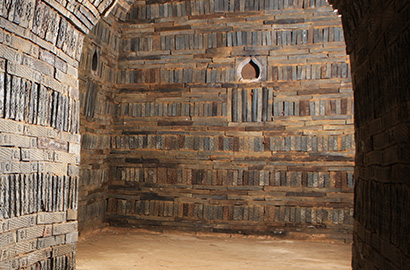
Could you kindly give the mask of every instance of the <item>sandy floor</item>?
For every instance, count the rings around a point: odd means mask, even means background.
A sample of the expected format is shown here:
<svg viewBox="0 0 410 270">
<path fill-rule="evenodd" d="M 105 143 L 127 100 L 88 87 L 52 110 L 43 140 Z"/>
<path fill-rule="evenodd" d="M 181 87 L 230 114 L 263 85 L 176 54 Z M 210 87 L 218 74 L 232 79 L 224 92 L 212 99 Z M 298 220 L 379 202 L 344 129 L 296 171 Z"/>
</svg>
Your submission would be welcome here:
<svg viewBox="0 0 410 270">
<path fill-rule="evenodd" d="M 264 237 L 256 238 L 220 236 L 216 235 L 199 235 L 175 233 L 163 234 L 139 230 L 133 231 L 122 229 L 110 229 L 101 233 L 80 240 L 77 247 L 77 270 L 113 270 L 136 269 L 140 270 L 173 269 L 181 270 L 188 269 L 207 269 L 230 270 L 245 269 L 260 270 L 264 269 L 285 270 L 313 269 L 318 270 L 335 270 L 350 269 L 351 246 L 344 244 L 333 244 L 316 242 L 276 240 Z"/>
</svg>

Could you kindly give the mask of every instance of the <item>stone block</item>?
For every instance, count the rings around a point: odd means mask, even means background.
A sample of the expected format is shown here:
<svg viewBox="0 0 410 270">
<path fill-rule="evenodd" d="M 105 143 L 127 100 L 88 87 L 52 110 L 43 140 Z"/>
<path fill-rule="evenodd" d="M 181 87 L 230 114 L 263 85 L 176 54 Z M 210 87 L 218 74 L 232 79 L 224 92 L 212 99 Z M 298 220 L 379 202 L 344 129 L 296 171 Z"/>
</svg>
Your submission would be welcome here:
<svg viewBox="0 0 410 270">
<path fill-rule="evenodd" d="M 73 222 L 58 224 L 53 224 L 53 235 L 57 235 L 70 233 L 75 232 L 78 230 L 78 223 L 75 221 Z"/>
<path fill-rule="evenodd" d="M 66 219 L 66 214 L 62 212 L 54 212 L 52 213 L 42 212 L 37 214 L 37 223 L 40 224 L 51 224 L 64 222 Z"/>
</svg>

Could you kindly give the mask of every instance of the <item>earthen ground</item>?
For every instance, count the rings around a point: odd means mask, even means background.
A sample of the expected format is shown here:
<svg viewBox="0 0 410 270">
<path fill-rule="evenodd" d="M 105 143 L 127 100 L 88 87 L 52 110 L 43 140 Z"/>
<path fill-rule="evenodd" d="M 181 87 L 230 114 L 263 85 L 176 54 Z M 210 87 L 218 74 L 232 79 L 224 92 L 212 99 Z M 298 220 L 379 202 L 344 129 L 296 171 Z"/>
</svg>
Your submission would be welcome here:
<svg viewBox="0 0 410 270">
<path fill-rule="evenodd" d="M 253 269 L 297 270 L 301 269 L 328 270 L 338 270 L 351 269 L 350 263 L 351 259 L 351 245 L 338 243 L 317 242 L 297 240 L 284 240 L 265 237 L 250 237 L 214 234 L 193 234 L 173 232 L 159 233 L 142 230 L 116 229 L 109 228 L 100 233 L 80 238 L 77 248 L 77 270 L 106 270 L 140 269 L 138 270 L 175 269 L 181 270 L 188 269 L 226 270 Z"/>
</svg>

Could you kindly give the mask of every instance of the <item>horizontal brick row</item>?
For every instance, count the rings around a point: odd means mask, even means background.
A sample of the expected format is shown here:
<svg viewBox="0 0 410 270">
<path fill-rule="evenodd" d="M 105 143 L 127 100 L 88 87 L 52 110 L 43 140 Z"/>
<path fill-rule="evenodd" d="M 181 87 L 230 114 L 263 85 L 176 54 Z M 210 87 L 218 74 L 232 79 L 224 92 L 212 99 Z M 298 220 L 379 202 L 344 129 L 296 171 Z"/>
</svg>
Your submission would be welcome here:
<svg viewBox="0 0 410 270">
<path fill-rule="evenodd" d="M 179 218 L 191 220 L 224 220 L 240 222 L 243 221 L 266 222 L 278 222 L 318 224 L 342 224 L 349 225 L 353 224 L 353 210 L 345 208 L 322 208 L 300 207 L 278 206 L 264 206 L 256 205 L 254 206 L 216 205 L 201 203 L 192 203 L 146 200 L 131 201 L 118 198 L 109 198 L 107 208 L 109 214 L 125 215 L 132 216 L 134 215 L 140 218 L 153 218 L 157 217 L 172 218 Z"/>
<path fill-rule="evenodd" d="M 184 97 L 180 98 L 181 102 L 144 102 L 134 103 L 122 102 L 117 108 L 116 113 L 118 117 L 128 117 L 137 119 L 140 117 L 144 118 L 149 117 L 227 117 L 230 109 L 230 117 L 233 122 L 258 122 L 275 121 L 275 117 L 288 116 L 314 116 L 337 115 L 351 115 L 353 108 L 353 101 L 349 98 L 320 98 L 320 96 L 315 97 L 315 100 L 302 100 L 304 92 L 300 91 L 301 100 L 291 101 L 287 101 L 285 97 L 274 97 L 280 93 L 273 93 L 271 88 L 259 88 L 249 89 L 243 88 L 241 89 L 228 89 L 228 93 L 231 97 L 231 103 L 217 101 L 201 102 L 201 97 L 195 98 Z M 336 93 L 339 89 L 330 89 L 329 93 Z M 186 100 L 192 100 L 188 103 Z"/>
<path fill-rule="evenodd" d="M 337 42 L 343 40 L 342 31 L 341 27 L 327 27 L 329 28 L 313 29 L 279 30 L 267 31 L 243 31 L 221 32 L 212 33 L 168 35 L 161 36 L 161 50 L 200 50 L 214 48 L 218 48 L 242 46 L 284 46 L 306 44 L 328 42 Z M 148 38 L 143 38 L 142 43 L 140 38 L 131 39 L 131 51 L 150 51 L 152 48 L 152 39 Z M 151 43 L 151 47 L 146 45 Z"/>
<path fill-rule="evenodd" d="M 170 150 L 213 151 L 234 151 L 259 152 L 263 151 L 282 152 L 308 151 L 311 152 L 335 152 L 352 151 L 354 148 L 354 140 L 353 135 L 317 136 L 279 136 L 265 137 L 219 136 L 167 135 L 153 135 L 141 134 L 143 135 L 125 136 L 113 136 L 111 143 L 113 149 L 147 149 Z"/>
<path fill-rule="evenodd" d="M 259 186 L 277 186 L 321 188 L 354 188 L 354 179 L 352 171 L 342 172 L 335 171 L 331 172 L 327 171 L 315 171 L 307 169 L 299 172 L 296 168 L 291 171 L 281 170 L 262 170 L 240 169 L 224 169 L 226 170 L 204 169 L 172 168 L 159 166 L 157 167 L 147 167 L 143 168 L 137 167 L 116 167 L 117 181 L 144 183 L 153 183 L 161 185 L 171 185 L 175 184 L 213 186 L 234 187 Z M 237 188 L 243 190 L 243 188 Z"/>
<path fill-rule="evenodd" d="M 139 117 L 169 117 L 192 116 L 202 116 L 204 117 L 215 116 L 217 117 L 226 116 L 226 103 L 216 102 L 206 102 L 184 103 L 180 102 L 164 103 L 156 102 L 154 103 L 123 103 L 119 105 L 118 114 L 119 117 L 129 116 L 134 118 Z M 225 115 L 222 113 L 225 112 Z"/>
<path fill-rule="evenodd" d="M 18 257 L 14 259 L 5 260 L 0 262 L 0 266 L 4 269 L 25 269 L 29 270 L 46 269 L 75 269 L 75 256 L 72 254 L 67 254 L 63 256 L 54 257 L 48 258 L 51 252 L 48 250 L 40 250 L 28 253 L 24 256 Z M 52 251 L 59 251 L 63 248 L 58 247 Z M 30 250 L 27 249 L 23 251 Z M 70 249 L 73 251 L 73 248 Z"/>
<path fill-rule="evenodd" d="M 103 182 L 106 182 L 108 179 L 109 172 L 107 168 L 89 169 L 83 168 L 80 172 L 80 179 L 82 179 L 81 185 L 85 186 L 89 185 L 93 185 L 98 186 Z"/>
<path fill-rule="evenodd" d="M 184 50 L 201 50 L 213 48 L 219 48 L 243 46 L 268 46 L 263 50 L 268 50 L 269 47 L 308 44 L 313 44 L 326 42 L 339 42 L 344 40 L 342 27 L 327 27 L 325 28 L 311 28 L 290 30 L 254 31 L 233 31 L 229 32 L 223 31 L 217 31 L 214 33 L 195 33 L 183 34 L 161 35 L 160 40 L 160 50 L 166 51 L 167 50 L 175 51 Z M 146 32 L 144 37 L 138 37 L 122 40 L 122 52 L 140 52 L 151 51 L 158 46 L 153 47 L 153 37 L 147 36 Z"/>
<path fill-rule="evenodd" d="M 88 134 L 84 134 L 82 138 L 82 148 L 85 149 L 109 149 L 110 145 L 110 141 L 111 139 L 109 135 L 107 135 L 99 136 L 94 134 L 90 134 L 86 133 Z"/>
<path fill-rule="evenodd" d="M 225 83 L 235 81 L 236 77 L 236 70 L 228 64 L 226 67 L 204 68 L 183 68 L 161 69 L 161 71 L 156 69 L 126 70 L 119 71 L 118 76 L 119 81 L 123 84 L 142 83 L 189 83 L 193 81 L 197 83 Z M 281 66 L 269 66 L 268 69 L 270 72 L 267 79 L 275 81 L 290 81 L 313 80 L 324 79 L 345 78 L 349 78 L 350 70 L 347 63 L 327 63 L 329 64 Z"/>
<path fill-rule="evenodd" d="M 312 8 L 326 6 L 329 4 L 324 0 L 258 0 L 254 1 L 246 0 L 234 0 L 230 1 L 226 0 L 216 0 L 214 1 L 198 0 L 186 2 L 184 1 L 180 2 L 162 3 L 157 5 L 155 1 L 152 3 L 148 2 L 147 5 L 141 6 L 135 6 L 130 10 L 129 19 L 150 19 L 165 18 L 198 15 L 223 12 L 239 12 L 250 11 L 273 10 L 277 10 L 297 8 Z"/>
<path fill-rule="evenodd" d="M 335 99 L 330 98 L 326 99 L 316 100 L 302 101 L 286 101 L 274 102 L 272 105 L 272 112 L 274 117 L 287 116 L 314 116 L 347 115 L 351 115 L 353 108 L 353 101 L 349 99 Z"/>
<path fill-rule="evenodd" d="M 323 79 L 342 78 L 350 78 L 350 68 L 348 63 L 327 63 L 325 64 L 300 65 L 284 66 L 272 66 L 270 75 L 273 81 L 286 81 L 309 80 Z"/>
<path fill-rule="evenodd" d="M 286 101 L 285 97 L 275 98 L 276 93 L 271 88 L 256 88 L 252 89 L 233 89 L 227 93 L 232 96 L 230 105 L 232 111 L 231 116 L 233 122 L 266 122 L 275 121 L 275 117 L 286 116 L 331 115 L 342 115 L 351 114 L 353 105 L 349 99 L 332 99 L 328 98 L 319 100 L 310 100 Z M 275 100 L 280 99 L 280 101 Z"/>
</svg>

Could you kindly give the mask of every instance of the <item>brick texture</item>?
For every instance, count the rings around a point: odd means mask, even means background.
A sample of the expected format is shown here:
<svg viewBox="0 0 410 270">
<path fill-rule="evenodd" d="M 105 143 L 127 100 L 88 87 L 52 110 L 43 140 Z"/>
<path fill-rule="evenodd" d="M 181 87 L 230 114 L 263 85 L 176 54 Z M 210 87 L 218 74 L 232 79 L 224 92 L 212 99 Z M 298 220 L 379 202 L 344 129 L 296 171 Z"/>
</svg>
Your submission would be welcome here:
<svg viewBox="0 0 410 270">
<path fill-rule="evenodd" d="M 403 1 L 329 0 L 342 15 L 343 31 L 338 17 L 325 0 L 191 1 L 112 1 L 21 0 L 0 2 L 0 269 L 75 269 L 75 244 L 79 232 L 99 228 L 107 222 L 113 225 L 151 228 L 275 234 L 290 237 L 324 237 L 348 241 L 354 224 L 353 269 L 408 269 L 410 264 L 408 231 L 409 227 L 409 104 L 409 2 Z M 237 69 L 250 62 L 259 78 L 245 81 Z M 344 44 L 345 36 L 351 63 L 351 72 Z M 353 187 L 355 191 L 355 215 L 353 220 Z M 354 106 L 351 80 L 354 88 Z"/>
<path fill-rule="evenodd" d="M 114 1 L 109 0 L 101 1 L 86 1 L 21 0 L 19 1 L 0 1 L 0 269 L 75 269 L 75 246 L 78 228 L 77 223 L 80 150 L 80 101 L 78 79 L 78 70 L 84 37 Z"/>
<path fill-rule="evenodd" d="M 353 269 L 408 269 L 410 265 L 409 233 L 410 227 L 410 207 L 409 170 L 410 166 L 409 145 L 410 132 L 409 125 L 409 105 L 410 97 L 409 86 L 410 58 L 408 52 L 410 41 L 409 17 L 410 5 L 408 1 L 349 1 L 333 1 L 342 14 L 343 24 L 347 39 L 347 47 L 351 56 L 355 98 L 355 119 L 357 150 L 355 175 L 356 179 L 355 198 L 355 212 L 353 262 Z"/>
<path fill-rule="evenodd" d="M 81 118 L 80 132 L 82 136 L 81 153 L 81 159 L 79 199 L 79 228 L 82 233 L 100 228 L 104 226 L 103 220 L 105 212 L 107 187 L 109 179 L 109 162 L 108 157 L 110 153 L 110 138 L 112 130 L 114 106 L 113 99 L 115 92 L 115 78 L 120 40 L 117 23 L 112 16 L 108 16 L 97 24 L 90 33 L 84 40 L 84 48 L 79 67 L 81 111 Z"/>
<path fill-rule="evenodd" d="M 112 178 L 109 185 L 106 220 L 112 225 L 185 230 L 273 234 L 289 237 L 323 237 L 350 241 L 353 221 L 353 164 L 354 159 L 353 104 L 349 60 L 345 52 L 344 38 L 340 19 L 325 1 L 150 1 L 135 4 L 120 25 L 122 32 L 117 75 L 117 88 L 110 161 Z M 244 61 L 252 61 L 258 68 L 259 80 L 243 80 L 238 69 Z"/>
</svg>

